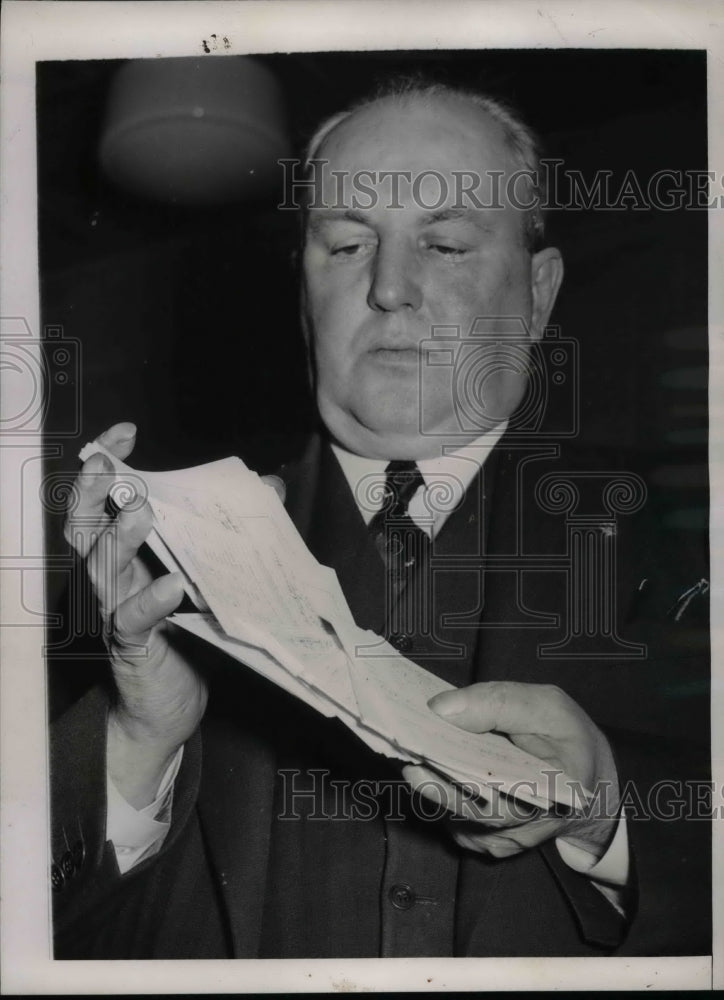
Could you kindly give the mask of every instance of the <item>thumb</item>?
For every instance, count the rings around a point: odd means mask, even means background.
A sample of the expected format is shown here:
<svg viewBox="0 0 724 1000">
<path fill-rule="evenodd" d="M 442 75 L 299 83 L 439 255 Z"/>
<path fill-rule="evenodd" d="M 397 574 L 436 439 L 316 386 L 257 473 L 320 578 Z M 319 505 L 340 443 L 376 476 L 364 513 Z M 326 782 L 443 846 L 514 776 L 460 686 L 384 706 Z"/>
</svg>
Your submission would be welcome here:
<svg viewBox="0 0 724 1000">
<path fill-rule="evenodd" d="M 115 619 L 117 637 L 123 642 L 145 643 L 151 630 L 176 609 L 183 599 L 183 586 L 181 574 L 177 572 L 157 578 L 150 584 L 129 598 L 118 608 Z"/>
<path fill-rule="evenodd" d="M 563 736 L 562 723 L 565 717 L 563 701 L 571 702 L 561 690 L 546 685 L 511 682 L 483 682 L 464 688 L 445 691 L 433 697 L 427 704 L 434 712 L 456 726 L 471 732 L 481 733 L 496 730 L 510 735 L 531 734 Z"/>
<path fill-rule="evenodd" d="M 129 422 L 120 422 L 105 430 L 96 439 L 116 457 L 123 460 L 129 456 L 133 450 L 136 438 L 136 425 Z"/>
<path fill-rule="evenodd" d="M 282 503 L 285 503 L 286 493 L 286 485 L 282 479 L 275 475 L 267 475 L 260 477 L 265 484 L 274 488 Z"/>
</svg>

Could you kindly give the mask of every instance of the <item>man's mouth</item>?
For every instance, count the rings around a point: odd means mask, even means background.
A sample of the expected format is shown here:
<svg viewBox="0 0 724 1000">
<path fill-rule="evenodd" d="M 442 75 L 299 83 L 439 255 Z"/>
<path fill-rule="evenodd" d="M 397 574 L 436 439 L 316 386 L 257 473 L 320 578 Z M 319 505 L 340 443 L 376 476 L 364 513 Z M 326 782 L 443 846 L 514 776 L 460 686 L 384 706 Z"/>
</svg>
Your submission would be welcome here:
<svg viewBox="0 0 724 1000">
<path fill-rule="evenodd" d="M 371 353 L 376 359 L 385 362 L 404 364 L 419 364 L 420 356 L 420 352 L 418 346 L 380 346 L 372 350 Z"/>
</svg>

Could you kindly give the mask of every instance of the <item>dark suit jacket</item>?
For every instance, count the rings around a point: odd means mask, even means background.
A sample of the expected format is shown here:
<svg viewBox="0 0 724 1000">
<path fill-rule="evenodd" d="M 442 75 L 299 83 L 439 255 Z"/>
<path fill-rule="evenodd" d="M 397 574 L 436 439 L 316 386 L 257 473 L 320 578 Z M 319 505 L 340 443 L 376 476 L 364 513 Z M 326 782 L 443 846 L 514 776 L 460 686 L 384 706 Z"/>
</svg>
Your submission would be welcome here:
<svg viewBox="0 0 724 1000">
<path fill-rule="evenodd" d="M 575 514 L 564 517 L 539 489 L 548 474 L 592 470 L 587 459 L 572 460 L 504 438 L 435 543 L 435 627 L 432 634 L 414 636 L 411 657 L 453 681 L 500 679 L 558 684 L 610 734 L 627 803 L 633 870 L 625 923 L 591 883 L 562 864 L 553 843 L 502 862 L 455 850 L 438 822 L 411 833 L 426 851 L 433 837 L 440 867 L 451 866 L 450 939 L 431 934 L 438 954 L 491 955 L 698 954 L 710 951 L 709 833 L 702 784 L 708 777 L 707 753 L 685 749 L 681 737 L 694 733 L 706 747 L 708 718 L 706 636 L 696 601 L 678 621 L 665 613 L 697 575 L 652 528 L 645 509 L 614 524 L 616 585 L 605 621 L 607 659 L 592 658 L 570 644 L 546 656 L 546 648 L 566 639 L 574 613 L 569 581 Z M 261 679 L 200 649 L 198 658 L 210 675 L 211 702 L 200 730 L 187 745 L 175 792 L 172 828 L 160 854 L 121 877 L 105 833 L 105 719 L 109 697 L 100 686 L 90 691 L 56 724 L 52 747 L 54 894 L 57 957 L 354 957 L 396 954 L 396 930 L 379 914 L 392 853 L 404 851 L 380 822 L 280 822 L 280 772 L 329 771 L 333 779 L 396 778 L 395 766 L 372 755 L 337 722 L 326 722 Z M 285 471 L 288 509 L 317 559 L 335 568 L 358 624 L 379 631 L 385 626 L 384 570 L 332 452 L 316 438 L 301 461 Z M 572 477 L 582 488 L 578 514 L 595 509 L 597 480 Z M 608 534 L 599 506 L 591 538 Z M 646 646 L 646 658 L 627 659 L 637 644 Z M 657 810 L 668 810 L 669 819 L 654 819 Z"/>
</svg>

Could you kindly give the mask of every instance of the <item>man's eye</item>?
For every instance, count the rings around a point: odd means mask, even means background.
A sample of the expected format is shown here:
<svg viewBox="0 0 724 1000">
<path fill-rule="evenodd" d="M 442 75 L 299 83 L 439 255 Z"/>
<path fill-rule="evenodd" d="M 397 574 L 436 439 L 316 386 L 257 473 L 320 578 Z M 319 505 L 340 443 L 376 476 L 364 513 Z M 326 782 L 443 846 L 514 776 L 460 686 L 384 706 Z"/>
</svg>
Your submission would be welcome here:
<svg viewBox="0 0 724 1000">
<path fill-rule="evenodd" d="M 441 255 L 449 257 L 463 257 L 467 251 L 465 248 L 448 244 L 436 243 L 432 242 L 428 244 L 429 248 L 433 250 Z"/>
<path fill-rule="evenodd" d="M 330 251 L 332 256 L 353 256 L 366 246 L 366 244 L 360 243 L 350 243 L 333 247 Z"/>
</svg>

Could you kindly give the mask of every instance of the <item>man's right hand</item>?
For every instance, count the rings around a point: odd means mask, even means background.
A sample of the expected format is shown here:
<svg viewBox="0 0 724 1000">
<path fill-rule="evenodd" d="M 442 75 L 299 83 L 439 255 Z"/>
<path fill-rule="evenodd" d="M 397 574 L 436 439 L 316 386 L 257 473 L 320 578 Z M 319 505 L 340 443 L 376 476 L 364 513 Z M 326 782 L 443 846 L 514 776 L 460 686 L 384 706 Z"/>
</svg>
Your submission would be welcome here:
<svg viewBox="0 0 724 1000">
<path fill-rule="evenodd" d="M 163 774 L 179 747 L 190 737 L 203 715 L 207 699 L 206 684 L 186 657 L 169 642 L 169 629 L 164 619 L 178 607 L 184 594 L 178 573 L 154 579 L 137 555 L 152 526 L 152 516 L 148 503 L 130 505 L 113 519 L 107 512 L 107 494 L 114 481 L 110 460 L 98 452 L 85 462 L 76 482 L 76 506 L 66 521 L 65 537 L 85 560 L 107 628 L 106 639 L 117 693 L 108 724 L 108 771 L 117 788 L 130 804 L 139 810 L 153 801 Z M 125 460 L 135 445 L 135 426 L 120 422 L 97 438 L 114 456 Z"/>
</svg>

